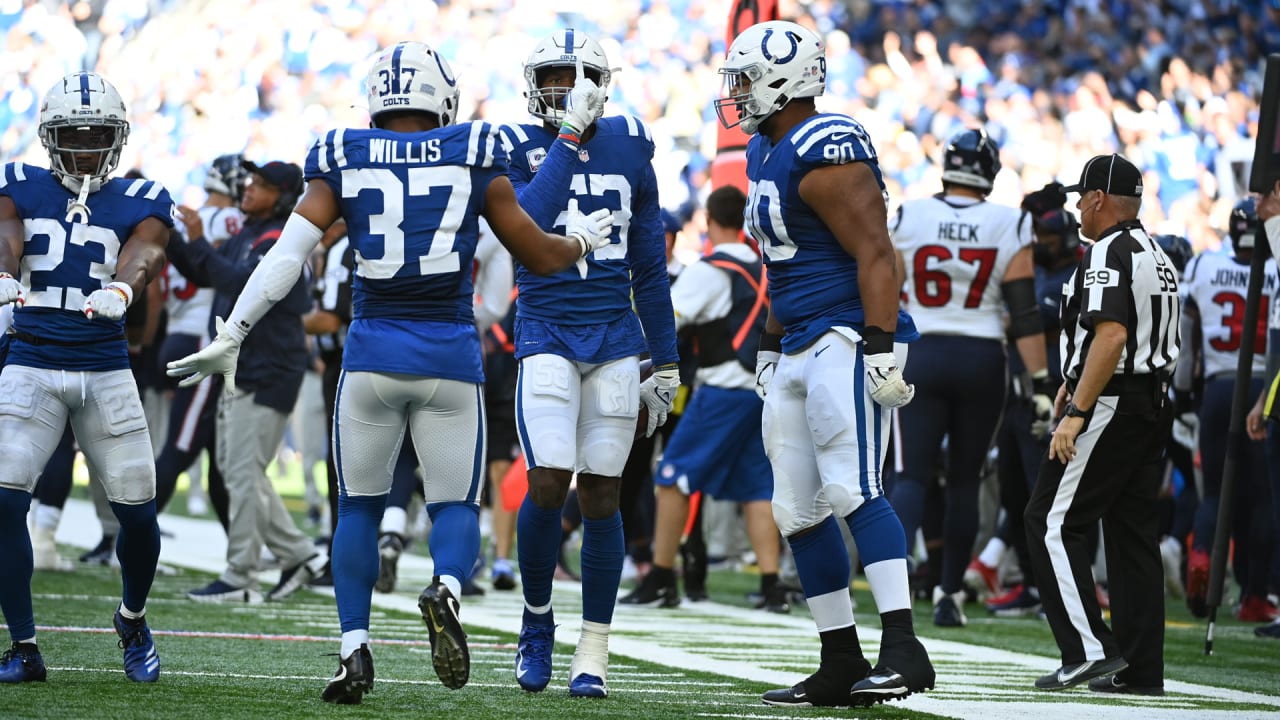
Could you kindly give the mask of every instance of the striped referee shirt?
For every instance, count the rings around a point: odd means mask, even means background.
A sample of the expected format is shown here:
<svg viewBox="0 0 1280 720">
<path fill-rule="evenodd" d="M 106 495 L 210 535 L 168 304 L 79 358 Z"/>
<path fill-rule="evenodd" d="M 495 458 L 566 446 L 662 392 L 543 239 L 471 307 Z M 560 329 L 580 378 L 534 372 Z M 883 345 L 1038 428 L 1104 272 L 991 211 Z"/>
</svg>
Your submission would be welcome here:
<svg viewBox="0 0 1280 720">
<path fill-rule="evenodd" d="M 1180 340 L 1179 329 L 1180 303 L 1177 272 L 1171 261 L 1143 229 L 1137 220 L 1122 222 L 1104 232 L 1099 240 L 1088 247 L 1080 266 L 1064 286 L 1060 343 L 1063 377 L 1073 384 L 1080 379 L 1098 321 L 1116 321 L 1127 329 L 1126 344 L 1113 374 L 1138 375 L 1172 371 L 1179 352 Z"/>
</svg>

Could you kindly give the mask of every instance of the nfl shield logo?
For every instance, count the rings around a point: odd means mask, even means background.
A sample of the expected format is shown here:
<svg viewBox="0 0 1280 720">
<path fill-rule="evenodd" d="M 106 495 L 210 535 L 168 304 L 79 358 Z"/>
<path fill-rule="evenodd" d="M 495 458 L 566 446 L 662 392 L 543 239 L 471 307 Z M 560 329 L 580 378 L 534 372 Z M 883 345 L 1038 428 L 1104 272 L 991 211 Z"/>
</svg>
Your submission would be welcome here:
<svg viewBox="0 0 1280 720">
<path fill-rule="evenodd" d="M 547 153 L 545 149 L 541 148 L 537 148 L 527 151 L 526 156 L 530 171 L 536 173 L 546 157 Z"/>
<path fill-rule="evenodd" d="M 578 156 L 581 162 L 589 162 L 589 154 L 585 148 L 580 148 L 578 152 Z"/>
</svg>

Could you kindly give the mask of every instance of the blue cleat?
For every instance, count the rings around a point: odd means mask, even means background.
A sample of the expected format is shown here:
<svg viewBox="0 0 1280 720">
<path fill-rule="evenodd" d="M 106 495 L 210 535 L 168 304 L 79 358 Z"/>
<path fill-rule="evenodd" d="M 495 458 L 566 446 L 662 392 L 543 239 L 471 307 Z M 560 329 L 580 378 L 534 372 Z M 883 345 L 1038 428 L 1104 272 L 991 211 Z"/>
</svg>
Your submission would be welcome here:
<svg viewBox="0 0 1280 720">
<path fill-rule="evenodd" d="M 127 619 L 117 610 L 113 619 L 115 630 L 120 637 L 119 646 L 124 652 L 124 671 L 129 680 L 136 682 L 157 682 L 160 674 L 160 662 L 145 617 L 134 620 Z"/>
<path fill-rule="evenodd" d="M 37 646 L 33 643 L 22 643 L 14 642 L 11 648 L 0 655 L 0 683 L 46 682 L 46 668 Z"/>
<path fill-rule="evenodd" d="M 521 688 L 530 692 L 539 692 L 546 688 L 550 681 L 552 669 L 552 654 L 554 642 L 555 628 L 554 624 L 544 625 L 524 624 L 519 639 L 515 667 L 516 678 Z"/>
<path fill-rule="evenodd" d="M 609 695 L 605 683 L 601 677 L 587 673 L 582 673 L 573 678 L 569 684 L 569 693 L 571 697 L 605 698 Z"/>
</svg>

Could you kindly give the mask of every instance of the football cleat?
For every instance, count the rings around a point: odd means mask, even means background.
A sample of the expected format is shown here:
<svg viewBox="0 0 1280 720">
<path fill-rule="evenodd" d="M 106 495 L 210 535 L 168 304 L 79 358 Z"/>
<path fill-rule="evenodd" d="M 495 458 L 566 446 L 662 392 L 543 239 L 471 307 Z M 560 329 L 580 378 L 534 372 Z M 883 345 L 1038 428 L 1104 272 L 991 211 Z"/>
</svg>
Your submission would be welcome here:
<svg viewBox="0 0 1280 720">
<path fill-rule="evenodd" d="M 427 626 L 432 652 L 433 667 L 442 684 L 451 689 L 460 689 L 468 682 L 470 669 L 470 657 L 465 634 L 459 619 L 459 602 L 436 575 L 432 583 L 420 593 L 418 603 L 422 617 Z"/>
<path fill-rule="evenodd" d="M 1192 615 L 1198 618 L 1204 618 L 1208 616 L 1207 598 L 1210 572 L 1210 559 L 1208 553 L 1203 550 L 1192 548 L 1188 554 L 1187 565 L 1186 600 L 1189 609 Z"/>
<path fill-rule="evenodd" d="M 246 588 L 234 586 L 219 579 L 202 588 L 187 592 L 188 599 L 200 602 L 216 603 L 221 602 L 240 602 L 252 604 L 261 603 L 264 598 L 258 590 L 250 587 Z"/>
<path fill-rule="evenodd" d="M 811 676 L 791 687 L 767 691 L 761 698 L 766 705 L 800 707 L 841 707 L 850 705 L 850 687 L 855 683 L 865 678 L 870 670 L 870 663 L 864 657 L 856 657 L 850 665 L 837 668 L 834 664 L 825 663 Z"/>
<path fill-rule="evenodd" d="M 680 596 L 673 579 L 670 584 L 664 584 L 657 576 L 657 570 L 651 570 L 641 581 L 637 587 L 617 602 L 621 604 L 651 607 L 672 608 L 679 606 L 680 602 Z"/>
<path fill-rule="evenodd" d="M 509 560 L 503 558 L 499 558 L 494 561 L 491 581 L 492 585 L 495 590 L 508 591 L 516 589 L 516 582 L 513 569 Z"/>
<path fill-rule="evenodd" d="M 324 566 L 328 563 L 328 559 L 323 553 L 314 553 L 305 560 L 282 571 L 278 583 L 266 595 L 267 601 L 282 601 L 324 573 Z"/>
<path fill-rule="evenodd" d="M 390 593 L 394 591 L 397 582 L 398 566 L 398 560 L 404 549 L 404 537 L 395 532 L 388 532 L 381 535 L 378 542 L 379 554 L 379 574 L 374 586 L 375 590 L 381 593 Z"/>
<path fill-rule="evenodd" d="M 1022 617 L 1034 615 L 1041 610 L 1041 603 L 1036 589 L 1019 584 L 1009 592 L 997 597 L 989 599 L 985 605 L 989 612 L 998 617 Z"/>
<path fill-rule="evenodd" d="M 749 594 L 749 598 L 756 609 L 762 609 L 768 612 L 778 614 L 789 614 L 791 609 L 787 596 L 788 592 L 785 586 L 776 584 L 766 592 L 758 592 Z"/>
<path fill-rule="evenodd" d="M 118 609 L 113 618 L 113 624 L 120 639 L 118 643 L 123 652 L 125 674 L 132 682 L 157 682 L 160 674 L 160 663 L 151 634 L 144 617 L 133 619 L 125 618 Z"/>
<path fill-rule="evenodd" d="M 1273 622 L 1273 623 L 1255 628 L 1254 633 L 1256 637 L 1266 637 L 1280 639 L 1280 620 Z"/>
<path fill-rule="evenodd" d="M 363 644 L 345 660 L 340 660 L 339 667 L 333 678 L 329 680 L 322 694 L 322 699 L 326 702 L 338 704 L 360 704 L 364 693 L 372 691 L 374 682 L 374 668 L 371 654 L 367 645 Z"/>
<path fill-rule="evenodd" d="M 927 652 L 916 636 L 896 631 L 886 630 L 882 636 L 880 660 L 867 676 L 853 685 L 849 692 L 849 704 L 858 707 L 867 707 L 892 700 L 901 700 L 913 694 L 934 688 L 936 676 Z"/>
<path fill-rule="evenodd" d="M 1270 604 L 1266 598 L 1258 595 L 1250 595 L 1244 597 L 1235 614 L 1236 618 L 1241 622 L 1268 623 L 1275 621 L 1278 617 L 1276 607 Z"/>
<path fill-rule="evenodd" d="M 1182 558 L 1183 554 L 1181 545 L 1172 537 L 1165 537 L 1160 544 L 1160 548 L 1166 591 L 1169 596 L 1178 599 L 1184 598 L 1186 592 L 1181 579 Z"/>
<path fill-rule="evenodd" d="M 963 604 L 965 597 L 964 591 L 948 594 L 939 586 L 935 586 L 933 593 L 933 620 L 935 625 L 941 627 L 964 627 L 967 623 L 967 619 L 963 611 Z"/>
<path fill-rule="evenodd" d="M 46 667 L 37 645 L 33 643 L 22 643 L 14 642 L 10 648 L 0 655 L 0 683 L 45 682 L 47 677 Z"/>
<path fill-rule="evenodd" d="M 552 671 L 552 653 L 554 644 L 555 624 L 530 624 L 526 622 L 522 628 L 518 643 L 515 667 L 516 678 L 521 688 L 530 692 L 539 692 L 546 688 L 549 683 Z"/>
<path fill-rule="evenodd" d="M 94 563 L 106 566 L 113 566 L 118 567 L 118 559 L 115 552 L 115 535 L 103 535 L 98 544 L 92 549 L 80 555 L 79 560 L 86 563 Z"/>
<path fill-rule="evenodd" d="M 582 637 L 579 642 L 570 666 L 569 696 L 574 697 L 605 698 L 608 694 L 606 683 L 608 660 L 607 646 L 597 638 Z"/>
<path fill-rule="evenodd" d="M 30 535 L 33 554 L 33 569 L 40 571 L 48 570 L 65 572 L 74 569 L 73 564 L 67 559 L 60 556 L 56 545 L 54 528 L 33 527 Z"/>
<path fill-rule="evenodd" d="M 607 687 L 603 678 L 589 673 L 582 673 L 571 679 L 569 686 L 569 696 L 574 697 L 607 698 L 608 694 Z"/>
<path fill-rule="evenodd" d="M 1122 681 L 1115 675 L 1092 678 L 1088 683 L 1088 689 L 1093 692 L 1119 694 L 1139 695 L 1144 696 L 1163 696 L 1165 692 L 1163 686 L 1133 686 Z"/>
<path fill-rule="evenodd" d="M 1062 690 L 1098 678 L 1102 678 L 1113 675 L 1128 668 L 1128 664 L 1122 656 L 1094 661 L 1087 661 L 1070 665 L 1064 665 L 1055 671 L 1040 677 L 1035 682 L 1035 688 L 1041 690 Z"/>
<path fill-rule="evenodd" d="M 994 596 L 999 592 L 998 568 L 986 565 L 976 556 L 967 567 L 963 576 L 963 581 L 966 587 L 973 591 L 976 596 L 983 598 Z"/>
</svg>

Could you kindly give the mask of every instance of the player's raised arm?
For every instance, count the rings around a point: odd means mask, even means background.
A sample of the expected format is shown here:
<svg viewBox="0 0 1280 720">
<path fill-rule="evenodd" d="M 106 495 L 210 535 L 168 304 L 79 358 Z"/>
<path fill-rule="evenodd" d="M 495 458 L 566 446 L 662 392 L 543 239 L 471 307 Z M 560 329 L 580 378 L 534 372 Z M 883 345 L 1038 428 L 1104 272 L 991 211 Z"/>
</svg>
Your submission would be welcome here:
<svg viewBox="0 0 1280 720">
<path fill-rule="evenodd" d="M 519 203 L 510 180 L 505 177 L 496 177 L 487 187 L 483 214 L 500 241 L 523 266 L 538 275 L 550 275 L 565 269 L 593 251 L 611 243 L 612 213 L 603 208 L 588 215 L 578 213 L 576 199 L 569 202 L 565 236 L 545 233 L 524 210 Z"/>
</svg>

